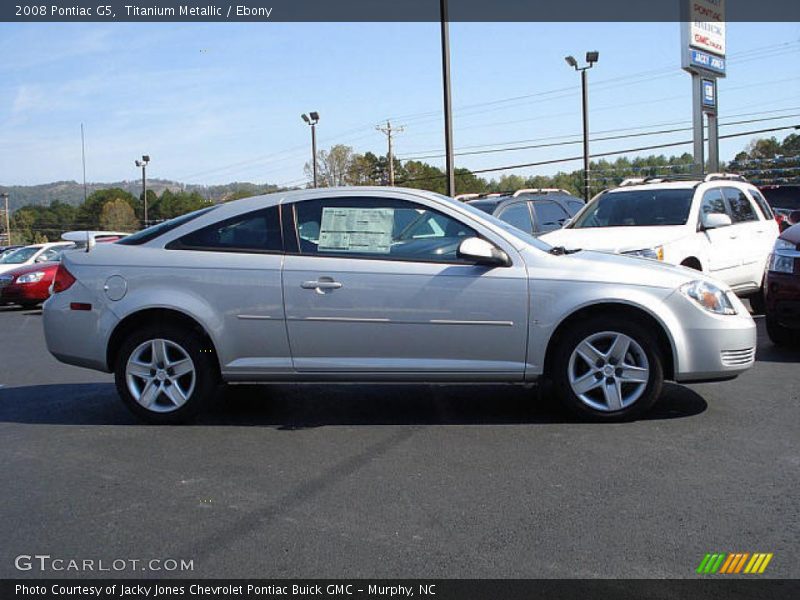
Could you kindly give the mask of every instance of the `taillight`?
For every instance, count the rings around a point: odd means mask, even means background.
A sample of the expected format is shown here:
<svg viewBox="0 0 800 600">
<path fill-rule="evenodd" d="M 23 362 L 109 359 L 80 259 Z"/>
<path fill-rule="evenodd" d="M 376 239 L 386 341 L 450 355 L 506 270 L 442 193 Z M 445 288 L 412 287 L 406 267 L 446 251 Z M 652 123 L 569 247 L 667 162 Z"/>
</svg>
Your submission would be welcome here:
<svg viewBox="0 0 800 600">
<path fill-rule="evenodd" d="M 52 290 L 55 293 L 63 292 L 69 288 L 75 283 L 76 279 L 66 268 L 62 262 L 58 267 L 54 278 Z"/>
</svg>

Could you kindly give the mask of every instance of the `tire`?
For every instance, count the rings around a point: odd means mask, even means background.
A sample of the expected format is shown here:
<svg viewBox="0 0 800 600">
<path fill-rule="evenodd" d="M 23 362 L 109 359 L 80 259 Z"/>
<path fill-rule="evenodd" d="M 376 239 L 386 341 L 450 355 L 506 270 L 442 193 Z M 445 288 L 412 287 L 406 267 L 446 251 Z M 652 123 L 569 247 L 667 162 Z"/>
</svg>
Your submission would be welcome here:
<svg viewBox="0 0 800 600">
<path fill-rule="evenodd" d="M 768 315 L 765 319 L 767 333 L 769 338 L 775 345 L 784 346 L 797 345 L 796 336 L 799 334 L 790 329 L 781 325 L 778 321 Z"/>
<path fill-rule="evenodd" d="M 758 292 L 748 297 L 751 309 L 754 314 L 759 315 L 764 314 L 766 307 L 763 289 L 763 288 Z"/>
<path fill-rule="evenodd" d="M 558 396 L 569 409 L 581 418 L 596 421 L 622 421 L 634 419 L 646 413 L 660 396 L 663 383 L 663 361 L 656 340 L 647 327 L 634 320 L 617 317 L 594 317 L 573 326 L 559 340 L 554 351 L 551 375 Z"/>
<path fill-rule="evenodd" d="M 33 303 L 21 303 L 20 306 L 23 310 L 31 310 L 35 308 L 40 304 L 35 302 Z"/>
<path fill-rule="evenodd" d="M 208 342 L 192 330 L 170 326 L 148 326 L 131 334 L 122 344 L 115 366 L 115 381 L 118 393 L 125 404 L 137 417 L 151 424 L 177 424 L 190 422 L 208 406 L 215 395 L 219 378 L 215 352 L 208 352 Z"/>
</svg>

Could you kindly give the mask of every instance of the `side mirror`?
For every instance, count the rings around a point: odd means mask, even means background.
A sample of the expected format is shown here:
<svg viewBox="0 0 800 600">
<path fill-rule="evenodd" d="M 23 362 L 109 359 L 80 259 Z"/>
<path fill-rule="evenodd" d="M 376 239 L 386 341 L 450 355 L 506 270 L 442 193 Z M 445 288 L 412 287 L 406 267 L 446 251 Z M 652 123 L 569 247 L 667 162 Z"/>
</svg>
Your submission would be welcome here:
<svg viewBox="0 0 800 600">
<path fill-rule="evenodd" d="M 733 225 L 731 219 L 727 214 L 721 213 L 704 213 L 701 217 L 701 225 L 703 230 L 708 230 L 729 226 Z"/>
<path fill-rule="evenodd" d="M 506 267 L 512 264 L 510 258 L 506 253 L 489 242 L 480 238 L 475 237 L 471 237 L 462 241 L 459 245 L 457 252 L 457 257 L 463 259 L 475 262 L 477 264 L 488 266 L 499 266 Z"/>
</svg>

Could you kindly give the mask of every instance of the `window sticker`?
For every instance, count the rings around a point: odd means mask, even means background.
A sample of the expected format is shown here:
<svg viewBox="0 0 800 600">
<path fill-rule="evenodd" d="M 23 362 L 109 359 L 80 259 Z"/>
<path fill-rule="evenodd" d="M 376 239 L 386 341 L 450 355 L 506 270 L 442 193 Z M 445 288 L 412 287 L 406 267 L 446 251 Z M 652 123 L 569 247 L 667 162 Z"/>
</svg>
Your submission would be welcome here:
<svg viewBox="0 0 800 600">
<path fill-rule="evenodd" d="M 318 251 L 326 251 L 383 254 L 388 254 L 390 251 L 394 221 L 394 209 L 388 208 L 355 208 L 323 207 L 318 246 Z"/>
</svg>

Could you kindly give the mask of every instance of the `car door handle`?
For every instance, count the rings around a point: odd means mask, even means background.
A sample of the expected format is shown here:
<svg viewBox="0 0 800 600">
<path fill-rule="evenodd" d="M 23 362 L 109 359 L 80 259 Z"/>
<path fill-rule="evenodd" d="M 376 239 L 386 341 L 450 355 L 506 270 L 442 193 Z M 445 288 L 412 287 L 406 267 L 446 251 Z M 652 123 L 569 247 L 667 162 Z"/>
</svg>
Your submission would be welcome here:
<svg viewBox="0 0 800 600">
<path fill-rule="evenodd" d="M 305 281 L 301 283 L 301 288 L 305 289 L 320 290 L 330 290 L 339 289 L 342 287 L 342 283 L 336 281 L 330 280 L 319 280 L 315 281 Z"/>
</svg>

